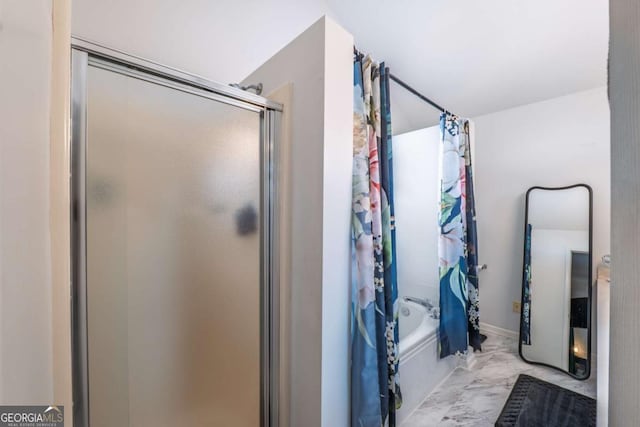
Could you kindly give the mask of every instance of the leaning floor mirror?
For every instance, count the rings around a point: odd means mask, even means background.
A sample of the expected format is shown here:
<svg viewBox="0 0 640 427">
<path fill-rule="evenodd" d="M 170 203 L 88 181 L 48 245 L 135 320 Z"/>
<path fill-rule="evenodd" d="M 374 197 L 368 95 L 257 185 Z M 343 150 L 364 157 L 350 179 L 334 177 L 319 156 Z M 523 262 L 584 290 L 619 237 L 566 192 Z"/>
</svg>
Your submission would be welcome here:
<svg viewBox="0 0 640 427">
<path fill-rule="evenodd" d="M 586 184 L 577 184 L 559 188 L 531 187 L 526 194 L 523 276 L 519 352 L 524 361 L 551 367 L 561 370 L 578 379 L 586 379 L 590 376 L 591 325 L 592 237 L 592 189 Z"/>
</svg>

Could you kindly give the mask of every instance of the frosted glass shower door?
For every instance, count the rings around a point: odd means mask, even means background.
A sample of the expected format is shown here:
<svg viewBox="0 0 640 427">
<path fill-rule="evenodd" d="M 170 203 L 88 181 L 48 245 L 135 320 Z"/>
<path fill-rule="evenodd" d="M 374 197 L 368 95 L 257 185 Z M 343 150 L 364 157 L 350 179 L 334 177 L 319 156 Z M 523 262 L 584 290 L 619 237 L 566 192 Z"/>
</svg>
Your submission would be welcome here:
<svg viewBox="0 0 640 427">
<path fill-rule="evenodd" d="M 91 427 L 124 426 L 215 426 L 254 427 L 260 425 L 261 385 L 261 244 L 262 240 L 261 163 L 261 110 L 219 101 L 172 86 L 90 65 L 86 77 L 86 291 L 89 418 Z"/>
</svg>

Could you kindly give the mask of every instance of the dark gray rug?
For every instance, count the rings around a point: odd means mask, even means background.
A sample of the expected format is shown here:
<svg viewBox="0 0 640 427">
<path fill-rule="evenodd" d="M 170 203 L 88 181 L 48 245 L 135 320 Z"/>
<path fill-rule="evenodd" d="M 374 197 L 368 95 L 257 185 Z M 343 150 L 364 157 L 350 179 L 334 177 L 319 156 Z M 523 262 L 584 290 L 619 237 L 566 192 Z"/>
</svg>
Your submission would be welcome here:
<svg viewBox="0 0 640 427">
<path fill-rule="evenodd" d="M 526 427 L 588 427 L 596 425 L 596 400 L 558 386 L 524 374 L 520 374 L 498 419 L 494 426 L 503 427 L 511 426 Z"/>
</svg>

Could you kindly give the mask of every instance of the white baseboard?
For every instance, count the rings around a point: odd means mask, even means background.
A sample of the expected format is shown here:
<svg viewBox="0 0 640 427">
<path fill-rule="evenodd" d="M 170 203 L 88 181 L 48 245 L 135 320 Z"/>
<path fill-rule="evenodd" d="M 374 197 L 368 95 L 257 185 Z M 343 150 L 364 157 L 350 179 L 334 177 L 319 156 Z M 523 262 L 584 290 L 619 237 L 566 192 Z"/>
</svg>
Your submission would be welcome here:
<svg viewBox="0 0 640 427">
<path fill-rule="evenodd" d="M 502 336 L 505 337 L 512 338 L 517 340 L 519 337 L 519 332 L 510 330 L 492 325 L 480 321 L 480 331 L 485 332 L 489 334 Z"/>
<path fill-rule="evenodd" d="M 480 333 L 486 333 L 515 339 L 519 339 L 519 334 L 518 332 L 496 326 L 482 322 L 480 322 Z M 591 356 L 591 362 L 594 366 L 597 362 L 597 353 L 592 351 Z"/>
</svg>

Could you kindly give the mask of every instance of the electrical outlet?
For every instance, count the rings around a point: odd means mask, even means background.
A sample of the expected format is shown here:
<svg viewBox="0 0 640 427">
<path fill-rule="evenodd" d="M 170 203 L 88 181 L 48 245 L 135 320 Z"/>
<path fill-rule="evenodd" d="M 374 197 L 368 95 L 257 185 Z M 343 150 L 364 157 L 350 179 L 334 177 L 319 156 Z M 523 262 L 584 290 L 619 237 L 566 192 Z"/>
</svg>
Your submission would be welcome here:
<svg viewBox="0 0 640 427">
<path fill-rule="evenodd" d="M 521 309 L 521 302 L 517 301 L 513 301 L 512 306 L 512 311 L 515 313 L 520 313 Z"/>
</svg>

